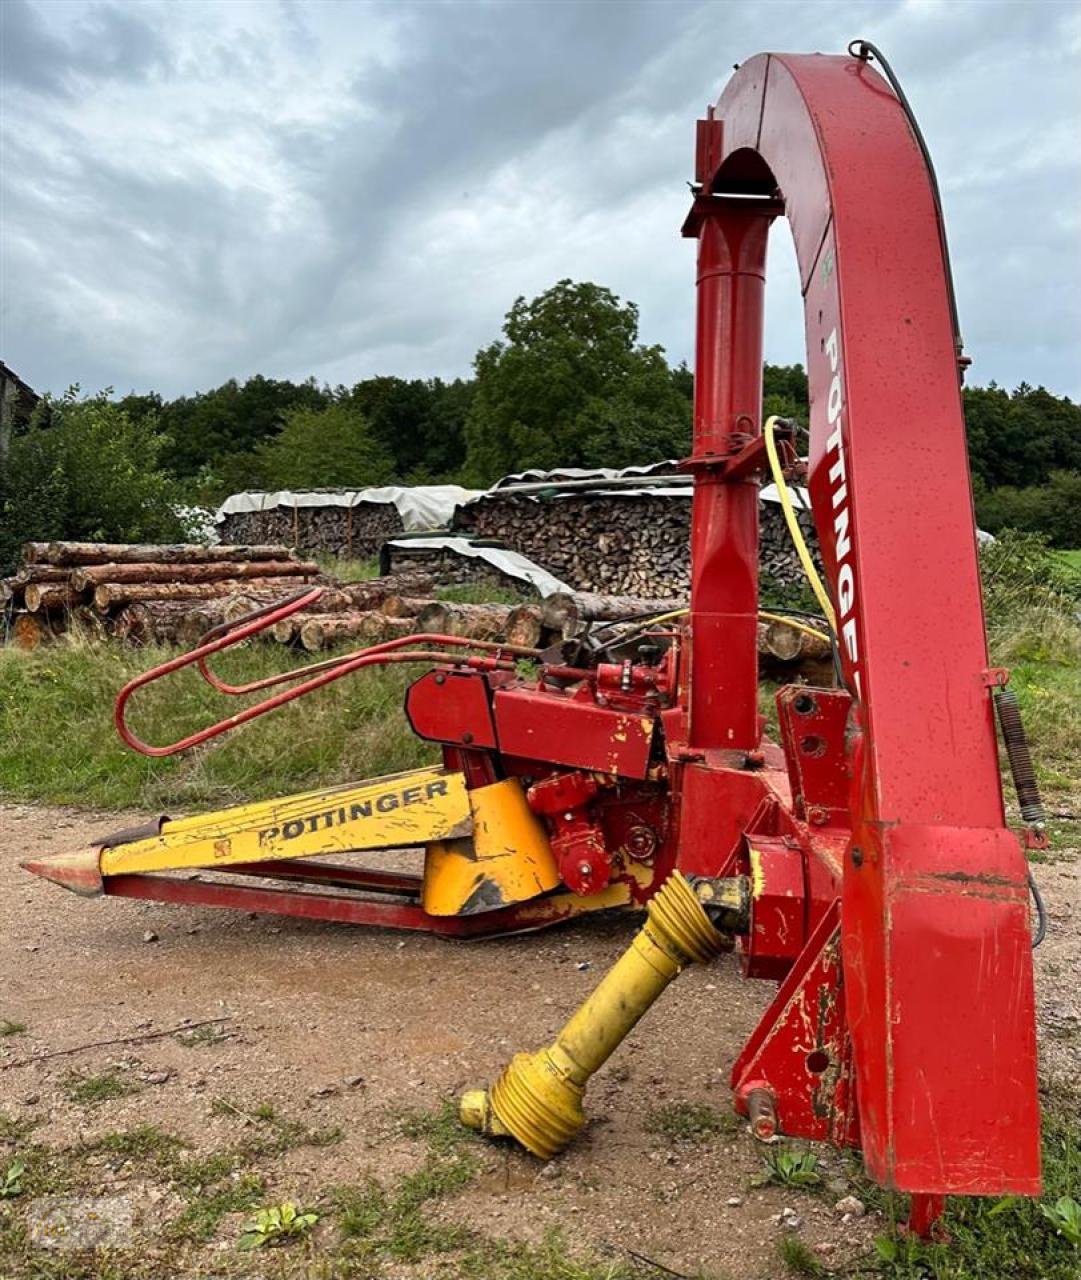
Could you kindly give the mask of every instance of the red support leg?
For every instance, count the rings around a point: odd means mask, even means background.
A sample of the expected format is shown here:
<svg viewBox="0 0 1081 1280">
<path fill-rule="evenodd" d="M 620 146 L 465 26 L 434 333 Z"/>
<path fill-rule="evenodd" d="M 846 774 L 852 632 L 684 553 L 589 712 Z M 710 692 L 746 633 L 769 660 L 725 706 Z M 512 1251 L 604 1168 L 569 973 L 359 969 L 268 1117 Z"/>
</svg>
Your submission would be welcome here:
<svg viewBox="0 0 1081 1280">
<path fill-rule="evenodd" d="M 909 1231 L 920 1239 L 929 1239 L 938 1234 L 939 1226 L 945 1210 L 945 1196 L 940 1194 L 918 1193 L 912 1195 L 911 1199 L 908 1226 Z"/>
</svg>

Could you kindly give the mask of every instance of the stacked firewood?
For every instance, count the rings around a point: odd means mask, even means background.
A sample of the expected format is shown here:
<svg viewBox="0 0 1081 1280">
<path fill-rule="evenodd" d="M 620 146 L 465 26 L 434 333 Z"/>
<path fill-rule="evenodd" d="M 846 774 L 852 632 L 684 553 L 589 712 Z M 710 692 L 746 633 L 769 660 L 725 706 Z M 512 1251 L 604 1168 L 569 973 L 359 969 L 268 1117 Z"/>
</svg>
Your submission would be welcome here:
<svg viewBox="0 0 1081 1280">
<path fill-rule="evenodd" d="M 582 590 L 664 598 L 689 592 L 690 498 L 686 496 L 565 494 L 547 501 L 495 491 L 456 510 L 454 528 L 479 536 L 500 538 L 506 546 L 529 557 L 556 576 Z M 760 570 L 782 584 L 800 581 L 802 573 L 778 503 L 761 501 L 760 506 Z M 811 513 L 799 512 L 798 520 L 813 551 L 817 548 Z"/>
<path fill-rule="evenodd" d="M 284 541 L 307 555 L 320 554 L 349 559 L 367 559 L 376 556 L 385 541 L 401 533 L 405 526 L 394 503 L 361 502 L 354 506 L 281 506 L 257 511 L 228 513 L 217 529 L 223 540 Z"/>
<path fill-rule="evenodd" d="M 0 584 L 12 640 L 28 650 L 65 630 L 78 629 L 95 638 L 193 647 L 209 629 L 238 619 L 265 605 L 278 604 L 315 584 L 322 592 L 299 612 L 282 619 L 262 633 L 264 639 L 316 652 L 347 644 L 359 648 L 407 636 L 450 636 L 496 642 L 524 650 L 547 650 L 598 626 L 606 629 L 605 643 L 629 643 L 656 619 L 674 627 L 687 606 L 685 593 L 648 597 L 577 591 L 519 604 L 450 602 L 436 598 L 437 582 L 430 574 L 413 568 L 366 582 L 342 583 L 320 573 L 317 564 L 299 559 L 280 544 L 214 546 L 54 542 L 25 544 L 21 570 Z M 759 654 L 782 674 L 812 668 L 828 677 L 829 643 L 779 621 L 762 621 L 758 633 Z"/>
<path fill-rule="evenodd" d="M 83 542 L 31 542 L 24 546 L 22 567 L 12 576 L 0 581 L 0 596 L 12 641 L 26 650 L 73 627 L 95 636 L 122 638 L 133 642 L 188 643 L 232 614 L 244 613 L 324 579 L 317 564 L 299 559 L 285 545 L 234 545 L 209 547 L 196 544 L 114 544 Z"/>
</svg>

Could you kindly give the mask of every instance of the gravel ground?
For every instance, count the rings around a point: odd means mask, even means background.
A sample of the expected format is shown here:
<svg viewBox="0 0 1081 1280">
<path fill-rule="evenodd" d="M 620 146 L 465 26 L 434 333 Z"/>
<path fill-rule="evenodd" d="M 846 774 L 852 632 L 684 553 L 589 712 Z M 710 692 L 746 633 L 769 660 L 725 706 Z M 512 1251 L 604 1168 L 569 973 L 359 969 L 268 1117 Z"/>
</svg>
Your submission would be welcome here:
<svg viewBox="0 0 1081 1280">
<path fill-rule="evenodd" d="M 326 1147 L 300 1146 L 259 1162 L 269 1199 L 314 1202 L 332 1184 L 406 1174 L 423 1160 L 423 1143 L 402 1136 L 393 1119 L 408 1108 L 428 1108 L 494 1076 L 514 1050 L 543 1045 L 621 951 L 630 931 L 627 920 L 591 920 L 541 935 L 476 943 L 457 943 L 339 926 L 113 899 L 82 900 L 19 870 L 18 861 L 32 854 L 78 848 L 92 834 L 143 815 L 95 815 L 33 806 L 0 806 L 0 1017 L 26 1024 L 25 1033 L 0 1038 L 0 1113 L 39 1120 L 33 1140 L 58 1147 L 150 1122 L 183 1137 L 197 1153 L 219 1150 L 236 1141 L 246 1122 L 215 1099 L 250 1110 L 265 1102 L 313 1127 L 341 1126 L 342 1140 Z M 648 1130 L 647 1119 L 657 1107 L 684 1100 L 728 1110 L 727 1070 L 772 992 L 769 983 L 742 983 L 730 958 L 683 975 L 595 1080 L 586 1101 L 592 1123 L 569 1151 L 546 1169 L 514 1149 L 479 1146 L 484 1171 L 468 1190 L 440 1204 L 438 1215 L 504 1238 L 536 1240 L 555 1225 L 578 1242 L 636 1250 L 677 1271 L 764 1278 L 783 1273 L 776 1257 L 783 1209 L 795 1208 L 805 1242 L 833 1264 L 856 1257 L 883 1223 L 873 1215 L 844 1223 L 832 1204 L 845 1191 L 842 1157 L 825 1150 L 822 1165 L 836 1196 L 751 1186 L 763 1153 L 740 1126 L 698 1145 L 671 1144 Z M 1076 1080 L 1081 1072 L 1081 994 L 1078 983 L 1081 882 L 1075 848 L 1034 869 L 1049 905 L 1050 935 L 1036 956 L 1044 1076 Z M 129 1194 L 137 1204 L 137 1226 L 148 1243 L 177 1206 L 130 1165 L 104 1162 L 88 1192 Z M 20 1067 L 14 1063 L 46 1052 L 222 1017 L 220 1042 L 186 1047 L 174 1037 L 95 1049 Z M 139 1091 L 89 1107 L 69 1101 L 64 1083 L 71 1072 L 101 1073 L 114 1066 Z M 185 1274 L 199 1274 L 231 1250 L 239 1219 L 228 1217 Z"/>
</svg>

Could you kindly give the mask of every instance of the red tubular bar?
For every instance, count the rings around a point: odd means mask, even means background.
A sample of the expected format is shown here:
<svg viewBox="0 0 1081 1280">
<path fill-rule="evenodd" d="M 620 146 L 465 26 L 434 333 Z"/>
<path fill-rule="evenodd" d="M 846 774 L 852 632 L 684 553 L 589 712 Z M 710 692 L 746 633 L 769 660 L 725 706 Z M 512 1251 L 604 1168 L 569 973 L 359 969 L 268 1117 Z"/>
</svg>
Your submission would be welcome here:
<svg viewBox="0 0 1081 1280">
<path fill-rule="evenodd" d="M 169 756 L 201 744 L 364 667 L 404 662 L 448 662 L 448 655 L 437 651 L 416 651 L 392 653 L 363 651 L 350 655 L 335 666 L 319 675 L 167 746 L 156 747 L 139 740 L 126 725 L 125 716 L 126 705 L 132 694 L 145 685 L 193 663 L 201 656 L 225 647 L 238 640 L 226 638 L 226 643 L 218 641 L 175 659 L 136 678 L 123 688 L 117 698 L 114 710 L 114 721 L 122 740 L 133 749 L 144 755 L 155 757 Z M 508 660 L 470 655 L 457 661 L 474 669 L 514 671 L 514 663 Z M 446 637 L 403 636 L 399 641 L 438 640 Z M 299 673 L 288 673 L 296 678 L 303 670 Z"/>
<path fill-rule="evenodd" d="M 198 659 L 199 670 L 205 680 L 219 692 L 232 696 L 247 694 L 336 668 L 351 661 L 360 654 L 372 655 L 392 652 L 419 641 L 430 645 L 434 643 L 449 648 L 465 648 L 520 658 L 535 659 L 541 657 L 541 650 L 489 641 L 439 634 L 414 634 L 403 637 L 399 637 L 343 655 L 311 664 L 289 672 L 284 672 L 242 685 L 231 685 L 212 672 L 206 664 L 206 655 Z M 450 661 L 450 655 L 437 653 L 426 655 L 431 661 Z M 215 635 L 215 631 L 210 631 L 207 636 Z M 273 625 L 268 619 L 266 626 Z"/>
</svg>

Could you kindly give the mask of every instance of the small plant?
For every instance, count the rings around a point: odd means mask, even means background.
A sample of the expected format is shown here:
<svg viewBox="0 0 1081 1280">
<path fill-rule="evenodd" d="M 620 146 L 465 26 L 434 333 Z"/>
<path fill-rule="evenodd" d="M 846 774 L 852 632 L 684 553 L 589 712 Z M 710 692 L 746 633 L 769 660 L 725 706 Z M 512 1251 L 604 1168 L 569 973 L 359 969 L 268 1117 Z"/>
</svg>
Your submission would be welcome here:
<svg viewBox="0 0 1081 1280">
<path fill-rule="evenodd" d="M 6 1019 L 0 1019 L 0 1037 L 4 1037 L 13 1036 L 25 1033 L 27 1029 L 26 1024 L 18 1021 Z"/>
<path fill-rule="evenodd" d="M 85 1105 L 93 1105 L 105 1101 L 129 1095 L 138 1091 L 137 1086 L 129 1079 L 125 1079 L 117 1068 L 111 1068 L 107 1071 L 96 1075 L 69 1074 L 62 1084 L 70 1101 Z"/>
<path fill-rule="evenodd" d="M 20 1159 L 16 1158 L 8 1166 L 2 1182 L 0 1182 L 0 1199 L 10 1199 L 21 1195 L 23 1191 L 22 1182 L 22 1177 L 26 1170 L 25 1162 Z"/>
<path fill-rule="evenodd" d="M 1040 1212 L 1052 1225 L 1058 1234 L 1062 1236 L 1076 1248 L 1081 1248 L 1081 1204 L 1070 1196 L 1064 1194 L 1052 1205 L 1040 1204 Z"/>
<path fill-rule="evenodd" d="M 319 1215 L 313 1212 L 300 1212 L 294 1203 L 286 1202 L 277 1206 L 271 1206 L 257 1210 L 252 1220 L 246 1225 L 237 1245 L 240 1250 L 252 1250 L 268 1244 L 284 1243 L 290 1240 L 302 1237 L 310 1232 L 319 1219 Z"/>
<path fill-rule="evenodd" d="M 753 1180 L 753 1185 L 759 1186 L 773 1183 L 793 1187 L 805 1187 L 818 1185 L 822 1180 L 817 1170 L 817 1157 L 810 1151 L 801 1152 L 784 1146 L 776 1146 L 771 1149 L 764 1161 L 765 1167 L 764 1172 Z"/>
</svg>

